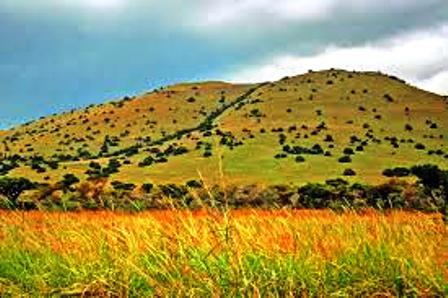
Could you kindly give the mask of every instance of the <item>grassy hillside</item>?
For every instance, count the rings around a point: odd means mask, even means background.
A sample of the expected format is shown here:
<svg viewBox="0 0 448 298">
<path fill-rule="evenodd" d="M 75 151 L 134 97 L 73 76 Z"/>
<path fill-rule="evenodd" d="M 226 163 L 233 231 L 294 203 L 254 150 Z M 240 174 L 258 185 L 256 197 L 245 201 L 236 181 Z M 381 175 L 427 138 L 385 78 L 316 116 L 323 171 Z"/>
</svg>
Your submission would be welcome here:
<svg viewBox="0 0 448 298">
<path fill-rule="evenodd" d="M 48 117 L 14 128 L 0 135 L 0 153 L 3 157 L 1 172 L 11 177 L 24 176 L 39 182 L 58 182 L 65 173 L 73 173 L 81 179 L 104 174 L 104 169 L 118 169 L 106 173 L 113 180 L 136 183 L 180 183 L 201 177 L 208 182 L 277 184 L 315 182 L 350 174 L 349 181 L 377 183 L 387 178 L 382 175 L 383 170 L 390 167 L 413 165 L 419 163 L 432 163 L 448 167 L 448 102 L 443 97 L 417 89 L 396 78 L 376 73 L 346 72 L 341 69 L 309 73 L 271 83 L 236 85 L 219 82 L 211 82 L 175 85 L 138 96 Z"/>
</svg>

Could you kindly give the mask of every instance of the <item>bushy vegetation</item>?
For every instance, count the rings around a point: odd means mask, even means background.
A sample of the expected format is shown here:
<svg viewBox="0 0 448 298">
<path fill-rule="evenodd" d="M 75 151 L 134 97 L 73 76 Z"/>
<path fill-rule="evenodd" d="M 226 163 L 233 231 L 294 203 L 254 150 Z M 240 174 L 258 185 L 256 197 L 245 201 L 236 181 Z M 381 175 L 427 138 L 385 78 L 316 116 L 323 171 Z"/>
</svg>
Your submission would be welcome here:
<svg viewBox="0 0 448 298">
<path fill-rule="evenodd" d="M 145 183 L 141 185 L 114 180 L 109 183 L 107 178 L 101 177 L 82 182 L 74 175 L 65 175 L 63 180 L 54 185 L 43 184 L 39 185 L 31 183 L 25 179 L 8 179 L 0 180 L 0 193 L 10 198 L 13 204 L 3 205 L 3 208 L 20 209 L 26 204 L 26 208 L 60 210 L 105 209 L 137 210 L 177 208 L 199 209 L 204 208 L 282 208 L 305 209 L 326 209 L 341 210 L 371 208 L 382 210 L 393 209 L 400 209 L 447 213 L 448 191 L 448 172 L 430 164 L 409 168 L 397 168 L 383 171 L 394 177 L 413 175 L 418 178 L 417 183 L 411 183 L 404 180 L 394 180 L 378 185 L 352 184 L 340 178 L 328 180 L 324 183 L 309 183 L 299 187 L 280 185 L 267 186 L 249 185 L 228 186 L 224 188 L 219 186 L 206 186 L 202 181 L 190 180 L 183 185 L 173 184 L 159 184 Z M 344 176 L 353 176 L 357 173 L 349 168 L 344 170 Z M 23 192 L 35 188 L 31 193 Z M 96 169 L 99 165 L 92 165 Z"/>
<path fill-rule="evenodd" d="M 134 296 L 281 296 L 320 297 L 333 296 L 447 296 L 447 284 L 439 264 L 446 259 L 446 233 L 440 215 L 447 219 L 448 185 L 447 162 L 446 109 L 448 103 L 439 96 L 410 87 L 398 79 L 375 73 L 362 73 L 331 70 L 284 78 L 278 82 L 242 85 L 219 83 L 182 84 L 158 89 L 142 95 L 40 119 L 0 133 L 0 210 L 0 248 L 0 296 L 109 296 L 113 297 Z M 407 168 L 412 163 L 434 163 Z M 30 210 L 78 212 L 35 212 Z"/>
</svg>

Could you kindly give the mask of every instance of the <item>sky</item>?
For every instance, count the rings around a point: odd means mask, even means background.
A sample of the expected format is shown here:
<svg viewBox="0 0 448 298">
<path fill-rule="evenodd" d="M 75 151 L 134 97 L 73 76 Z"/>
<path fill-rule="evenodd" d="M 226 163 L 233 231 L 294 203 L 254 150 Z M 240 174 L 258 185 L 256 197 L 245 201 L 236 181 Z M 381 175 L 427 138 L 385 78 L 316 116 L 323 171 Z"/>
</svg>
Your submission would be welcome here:
<svg viewBox="0 0 448 298">
<path fill-rule="evenodd" d="M 219 80 L 234 82 L 258 82 L 278 79 L 287 75 L 296 75 L 307 71 L 334 68 L 381 71 L 398 76 L 419 87 L 433 92 L 448 95 L 448 0 L 185 0 L 0 0 L 0 130 L 46 115 L 143 92 L 162 86 L 184 81 Z"/>
</svg>

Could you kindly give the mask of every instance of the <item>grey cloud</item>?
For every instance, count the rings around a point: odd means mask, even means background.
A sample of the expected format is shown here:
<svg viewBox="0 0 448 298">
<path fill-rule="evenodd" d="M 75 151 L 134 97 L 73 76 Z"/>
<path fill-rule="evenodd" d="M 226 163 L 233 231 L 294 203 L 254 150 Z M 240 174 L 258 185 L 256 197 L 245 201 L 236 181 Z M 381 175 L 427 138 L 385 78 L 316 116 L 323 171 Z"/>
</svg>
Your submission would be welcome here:
<svg viewBox="0 0 448 298">
<path fill-rule="evenodd" d="M 398 35 L 381 41 L 367 43 L 361 46 L 347 47 L 330 46 L 314 55 L 305 55 L 286 53 L 271 58 L 258 64 L 241 68 L 238 72 L 227 74 L 225 78 L 239 82 L 256 82 L 280 79 L 281 77 L 305 72 L 309 69 L 320 70 L 334 67 L 338 68 L 373 71 L 381 71 L 401 77 L 422 88 L 435 92 L 448 94 L 448 23 L 438 26 Z"/>
</svg>

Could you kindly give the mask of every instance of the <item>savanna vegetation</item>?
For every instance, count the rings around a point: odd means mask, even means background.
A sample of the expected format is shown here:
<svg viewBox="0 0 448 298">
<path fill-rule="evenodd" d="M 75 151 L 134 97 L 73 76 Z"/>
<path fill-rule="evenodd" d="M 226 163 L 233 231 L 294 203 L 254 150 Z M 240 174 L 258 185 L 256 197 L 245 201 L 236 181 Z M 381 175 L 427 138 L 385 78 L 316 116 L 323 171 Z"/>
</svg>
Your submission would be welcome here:
<svg viewBox="0 0 448 298">
<path fill-rule="evenodd" d="M 74 174 L 82 181 L 92 178 L 108 178 L 113 181 L 141 184 L 151 181 L 156 184 L 174 183 L 181 184 L 201 176 L 208 185 L 217 184 L 223 172 L 229 184 L 268 184 L 273 185 L 311 182 L 316 183 L 337 178 L 348 179 L 351 183 L 380 184 L 389 180 L 383 173 L 384 169 L 399 167 L 410 167 L 417 164 L 434 164 L 442 168 L 448 168 L 447 131 L 448 123 L 446 98 L 417 89 L 396 78 L 378 73 L 329 70 L 285 78 L 276 82 L 246 85 L 237 85 L 215 82 L 180 84 L 159 89 L 134 97 L 126 97 L 110 102 L 43 118 L 11 129 L 0 134 L 0 175 L 11 177 L 25 177 L 35 182 L 55 184 L 67 174 Z"/>
<path fill-rule="evenodd" d="M 436 297 L 448 296 L 448 232 L 446 224 L 448 209 L 448 98 L 417 89 L 394 77 L 372 72 L 352 72 L 331 69 L 259 84 L 236 85 L 219 82 L 178 84 L 146 93 L 39 119 L 0 133 L 0 296 L 256 296 L 348 296 L 413 296 Z"/>
<path fill-rule="evenodd" d="M 224 184 L 208 185 L 201 180 L 190 180 L 183 184 L 154 184 L 149 182 L 139 185 L 130 182 L 110 181 L 106 178 L 95 177 L 82 182 L 74 174 L 66 174 L 61 181 L 54 184 L 39 184 L 24 178 L 0 178 L 0 209 L 11 210 L 74 211 L 88 210 L 137 211 L 160 209 L 184 209 L 197 210 L 210 208 L 220 210 L 248 208 L 269 209 L 331 209 L 336 211 L 353 210 L 362 210 L 366 208 L 373 208 L 379 210 L 397 209 L 430 212 L 440 212 L 444 219 L 448 219 L 448 171 L 440 169 L 438 166 L 426 164 L 408 168 L 400 167 L 384 170 L 383 174 L 391 179 L 387 182 L 377 185 L 370 185 L 358 183 L 350 183 L 342 178 L 329 179 L 322 183 L 308 183 L 297 186 L 291 185 L 228 185 Z M 414 182 L 398 179 L 413 176 Z M 346 173 L 353 170 L 346 169 Z"/>
</svg>

